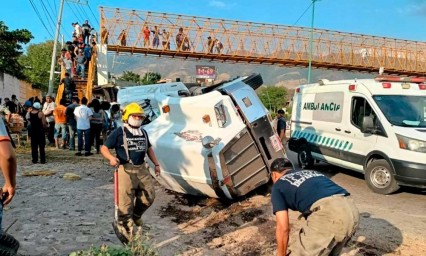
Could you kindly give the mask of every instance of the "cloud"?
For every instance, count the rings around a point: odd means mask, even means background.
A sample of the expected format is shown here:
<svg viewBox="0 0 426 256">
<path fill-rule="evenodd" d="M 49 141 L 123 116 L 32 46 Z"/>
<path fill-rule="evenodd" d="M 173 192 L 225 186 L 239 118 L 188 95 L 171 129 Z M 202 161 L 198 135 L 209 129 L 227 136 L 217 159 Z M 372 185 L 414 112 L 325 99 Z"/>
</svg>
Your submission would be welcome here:
<svg viewBox="0 0 426 256">
<path fill-rule="evenodd" d="M 209 2 L 209 6 L 222 9 L 229 9 L 235 5 L 235 3 L 226 3 L 222 1 L 216 0 L 212 0 Z"/>
<path fill-rule="evenodd" d="M 402 14 L 410 15 L 414 15 L 425 16 L 426 14 L 426 1 L 424 0 L 410 0 L 411 3 L 404 7 L 397 10 Z"/>
</svg>

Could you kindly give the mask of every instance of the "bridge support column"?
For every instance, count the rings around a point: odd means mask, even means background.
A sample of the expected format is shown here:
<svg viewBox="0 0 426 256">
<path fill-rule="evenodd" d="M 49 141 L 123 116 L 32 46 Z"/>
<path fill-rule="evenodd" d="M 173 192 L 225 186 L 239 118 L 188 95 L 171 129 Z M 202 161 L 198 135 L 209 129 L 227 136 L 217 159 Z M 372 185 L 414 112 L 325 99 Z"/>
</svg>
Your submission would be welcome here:
<svg viewBox="0 0 426 256">
<path fill-rule="evenodd" d="M 108 66 L 107 49 L 107 45 L 103 44 L 99 44 L 98 46 L 98 50 L 97 57 L 98 57 L 97 62 L 97 71 L 98 81 L 98 85 L 104 85 L 108 84 Z"/>
</svg>

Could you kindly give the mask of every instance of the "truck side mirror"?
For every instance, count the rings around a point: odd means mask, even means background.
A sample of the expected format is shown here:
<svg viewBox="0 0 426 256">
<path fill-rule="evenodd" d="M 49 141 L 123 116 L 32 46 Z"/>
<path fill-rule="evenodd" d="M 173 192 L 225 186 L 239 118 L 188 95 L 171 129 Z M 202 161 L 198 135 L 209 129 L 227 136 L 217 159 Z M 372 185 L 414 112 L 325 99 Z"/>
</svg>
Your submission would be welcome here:
<svg viewBox="0 0 426 256">
<path fill-rule="evenodd" d="M 364 116 L 362 121 L 361 132 L 366 133 L 372 133 L 375 129 L 373 119 L 373 117 L 369 116 Z"/>
<path fill-rule="evenodd" d="M 213 137 L 211 136 L 206 136 L 202 138 L 202 144 L 204 148 L 209 149 L 213 148 L 215 145 L 215 141 Z"/>
</svg>

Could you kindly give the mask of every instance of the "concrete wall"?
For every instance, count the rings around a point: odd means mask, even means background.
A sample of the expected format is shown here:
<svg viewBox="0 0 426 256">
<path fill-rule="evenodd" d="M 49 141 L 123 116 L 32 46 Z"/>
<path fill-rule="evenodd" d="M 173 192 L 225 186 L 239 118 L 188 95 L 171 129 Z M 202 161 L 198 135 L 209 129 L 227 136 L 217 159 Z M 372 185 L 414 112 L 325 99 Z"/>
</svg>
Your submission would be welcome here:
<svg viewBox="0 0 426 256">
<path fill-rule="evenodd" d="M 12 94 L 15 94 L 21 103 L 25 102 L 28 98 L 35 96 L 39 96 L 40 99 L 41 97 L 41 90 L 32 88 L 31 84 L 28 83 L 24 81 L 22 81 L 10 75 L 4 73 L 0 73 L 0 98 L 2 99 L 2 103 L 4 103 L 4 98 L 9 97 L 7 98 L 11 98 Z"/>
</svg>

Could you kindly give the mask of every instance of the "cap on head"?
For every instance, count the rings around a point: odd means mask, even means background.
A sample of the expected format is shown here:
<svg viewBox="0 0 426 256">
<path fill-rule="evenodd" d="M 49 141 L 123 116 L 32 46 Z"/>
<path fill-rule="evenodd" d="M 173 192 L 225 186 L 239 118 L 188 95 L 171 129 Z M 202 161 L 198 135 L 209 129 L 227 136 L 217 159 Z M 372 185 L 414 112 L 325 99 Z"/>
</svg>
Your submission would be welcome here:
<svg viewBox="0 0 426 256">
<path fill-rule="evenodd" d="M 33 109 L 34 108 L 39 110 L 41 108 L 41 104 L 39 102 L 35 102 L 33 105 Z"/>
<path fill-rule="evenodd" d="M 125 107 L 123 113 L 122 119 L 123 121 L 127 121 L 130 115 L 143 115 L 144 113 L 143 109 L 141 108 L 139 104 L 135 103 L 131 103 Z"/>
</svg>

